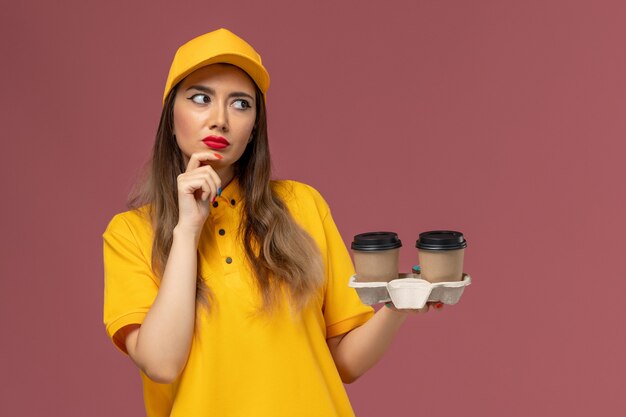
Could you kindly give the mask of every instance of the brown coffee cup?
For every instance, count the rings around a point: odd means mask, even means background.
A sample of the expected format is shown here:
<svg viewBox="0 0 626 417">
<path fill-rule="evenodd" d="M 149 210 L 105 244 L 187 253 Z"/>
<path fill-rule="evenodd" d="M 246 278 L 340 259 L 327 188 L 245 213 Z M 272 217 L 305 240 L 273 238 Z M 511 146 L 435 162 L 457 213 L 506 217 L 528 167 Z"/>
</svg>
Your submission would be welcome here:
<svg viewBox="0 0 626 417">
<path fill-rule="evenodd" d="M 438 230 L 420 233 L 419 238 L 416 242 L 416 248 L 418 249 L 419 263 L 421 274 L 421 278 L 433 283 L 440 282 L 448 282 L 461 281 L 463 274 L 464 251 L 467 246 L 467 242 L 461 232 L 445 230 Z"/>
<path fill-rule="evenodd" d="M 356 273 L 356 281 L 361 282 L 386 282 L 398 278 L 399 272 L 399 249 L 403 245 L 395 232 L 368 232 L 355 235 L 351 245 Z"/>
</svg>

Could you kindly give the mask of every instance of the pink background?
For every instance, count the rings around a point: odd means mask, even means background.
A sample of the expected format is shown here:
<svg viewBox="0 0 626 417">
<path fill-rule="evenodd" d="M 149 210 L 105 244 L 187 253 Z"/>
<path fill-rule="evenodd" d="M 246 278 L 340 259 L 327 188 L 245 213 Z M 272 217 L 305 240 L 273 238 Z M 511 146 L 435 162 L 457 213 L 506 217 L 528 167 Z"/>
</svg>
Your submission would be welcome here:
<svg viewBox="0 0 626 417">
<path fill-rule="evenodd" d="M 380 229 L 397 231 L 404 242 L 401 264 L 405 271 L 416 262 L 414 244 L 419 231 L 446 227 L 464 231 L 469 242 L 465 270 L 475 278 L 458 305 L 409 319 L 383 361 L 348 389 L 357 416 L 552 416 L 625 415 L 624 385 L 626 340 L 622 308 L 625 286 L 623 260 L 625 223 L 624 162 L 626 122 L 626 4 L 622 1 L 315 1 L 166 2 L 162 1 L 40 1 L 5 3 L 0 19 L 2 134 L 3 243 L 0 276 L 1 365 L 0 416 L 135 416 L 144 414 L 138 371 L 109 343 L 102 324 L 102 233 L 113 214 L 123 210 L 128 190 L 150 151 L 159 115 L 162 90 L 175 48 L 193 36 L 224 26 L 250 41 L 261 53 L 273 80 L 268 96 L 271 142 L 277 176 L 304 181 L 318 188 L 327 199 L 347 244 L 355 233 Z"/>
</svg>

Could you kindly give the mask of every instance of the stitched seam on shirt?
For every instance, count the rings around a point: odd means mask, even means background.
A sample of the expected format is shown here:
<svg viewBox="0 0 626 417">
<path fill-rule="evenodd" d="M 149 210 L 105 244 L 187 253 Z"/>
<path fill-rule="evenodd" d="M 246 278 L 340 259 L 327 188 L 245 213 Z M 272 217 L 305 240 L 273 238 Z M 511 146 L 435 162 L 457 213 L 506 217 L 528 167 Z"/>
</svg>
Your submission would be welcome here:
<svg viewBox="0 0 626 417">
<path fill-rule="evenodd" d="M 141 247 L 136 240 L 132 240 L 127 237 L 124 235 L 116 231 L 110 231 L 108 232 L 109 234 L 117 236 L 128 242 L 138 248 L 141 254 L 145 264 L 149 267 L 150 265 L 147 261 L 145 255 L 141 249 Z"/>
<path fill-rule="evenodd" d="M 373 315 L 374 313 L 372 310 L 367 312 L 361 313 L 342 320 L 338 322 L 325 326 L 327 336 L 329 328 L 337 327 L 347 322 L 358 323 L 346 332 L 349 332 L 362 325 L 369 319 L 363 321 L 361 320 L 369 315 Z"/>
<path fill-rule="evenodd" d="M 141 251 L 144 256 L 144 258 L 146 258 L 145 253 L 144 254 L 141 245 L 139 245 L 137 237 L 134 230 L 133 229 L 128 222 L 123 216 L 121 219 L 126 225 L 134 240 L 135 246 Z"/>
<path fill-rule="evenodd" d="M 124 217 L 120 217 L 121 221 L 123 221 L 133 238 L 132 240 L 120 233 L 113 230 L 108 231 L 112 234 L 122 238 L 128 242 L 132 244 L 138 249 L 141 254 L 143 259 L 146 266 L 150 272 L 150 278 L 157 286 L 161 285 L 153 274 L 151 264 L 146 258 L 146 256 L 141 246 L 138 242 L 135 233 L 130 225 Z"/>
<path fill-rule="evenodd" d="M 147 314 L 149 310 L 144 308 L 145 309 L 134 310 L 123 314 L 110 321 L 109 322 L 106 327 L 108 333 L 110 331 L 109 330 L 112 326 L 120 321 L 125 317 L 131 315 L 139 314 L 143 314 L 145 315 Z"/>
</svg>

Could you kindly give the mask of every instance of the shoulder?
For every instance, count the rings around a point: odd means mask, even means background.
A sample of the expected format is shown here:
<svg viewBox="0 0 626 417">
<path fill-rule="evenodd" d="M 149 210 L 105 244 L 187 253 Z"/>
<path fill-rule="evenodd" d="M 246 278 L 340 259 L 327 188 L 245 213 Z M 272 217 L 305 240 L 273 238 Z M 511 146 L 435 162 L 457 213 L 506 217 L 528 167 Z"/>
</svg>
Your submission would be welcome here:
<svg viewBox="0 0 626 417">
<path fill-rule="evenodd" d="M 281 180 L 279 181 L 272 181 L 272 188 L 288 207 L 293 210 L 296 206 L 301 211 L 309 213 L 313 212 L 325 218 L 329 211 L 329 206 L 320 193 L 312 186 L 297 181 L 289 180 Z"/>
<path fill-rule="evenodd" d="M 130 240 L 140 241 L 151 240 L 152 228 L 150 220 L 150 212 L 148 206 L 143 206 L 138 208 L 119 213 L 113 216 L 106 228 L 104 235 L 111 234 L 115 234 L 123 236 Z"/>
</svg>

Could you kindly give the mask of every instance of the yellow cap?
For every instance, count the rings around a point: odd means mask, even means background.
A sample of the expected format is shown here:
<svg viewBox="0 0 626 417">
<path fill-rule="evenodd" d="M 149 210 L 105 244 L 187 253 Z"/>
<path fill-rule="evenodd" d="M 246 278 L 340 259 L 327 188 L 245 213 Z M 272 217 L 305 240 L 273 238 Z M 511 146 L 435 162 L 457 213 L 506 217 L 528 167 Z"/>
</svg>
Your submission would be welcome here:
<svg viewBox="0 0 626 417">
<path fill-rule="evenodd" d="M 163 102 L 174 86 L 192 72 L 202 67 L 216 63 L 225 63 L 234 65 L 240 68 L 248 74 L 260 89 L 265 97 L 269 84 L 269 74 L 262 64 L 261 58 L 251 45 L 228 30 L 221 28 L 195 38 L 181 46 L 176 53 L 169 72 L 164 93 Z"/>
</svg>

